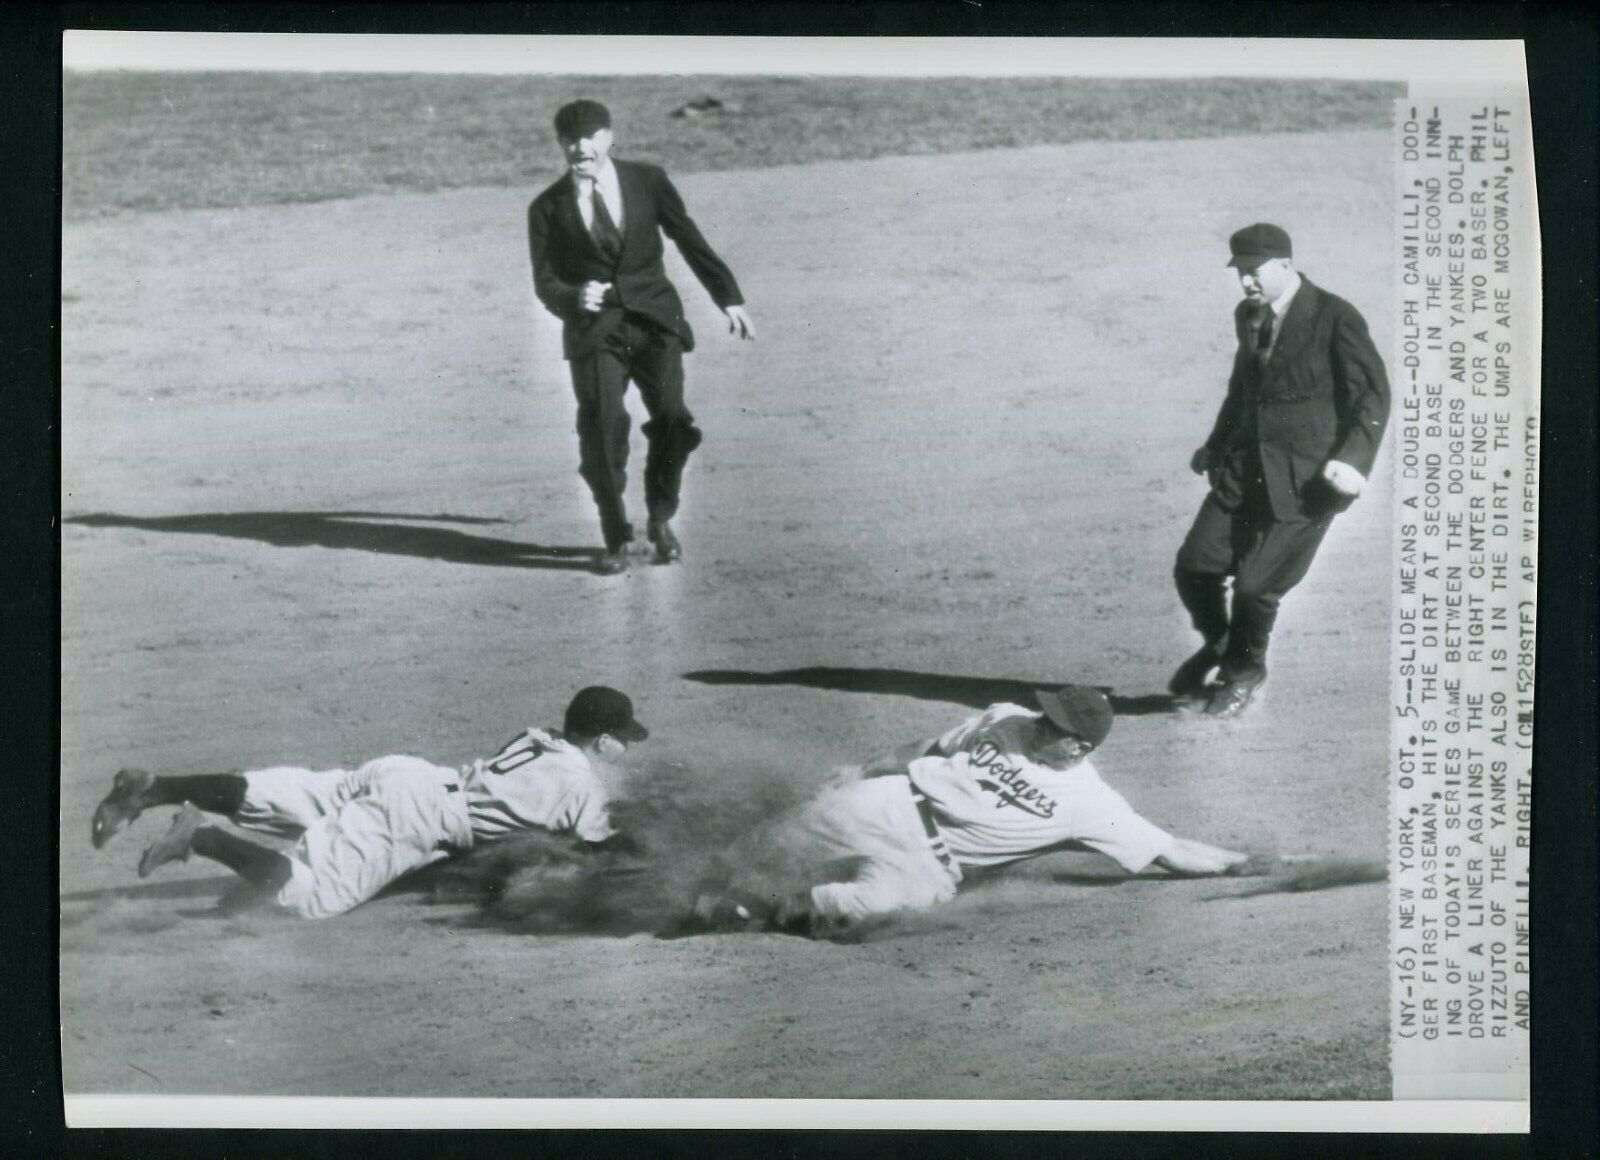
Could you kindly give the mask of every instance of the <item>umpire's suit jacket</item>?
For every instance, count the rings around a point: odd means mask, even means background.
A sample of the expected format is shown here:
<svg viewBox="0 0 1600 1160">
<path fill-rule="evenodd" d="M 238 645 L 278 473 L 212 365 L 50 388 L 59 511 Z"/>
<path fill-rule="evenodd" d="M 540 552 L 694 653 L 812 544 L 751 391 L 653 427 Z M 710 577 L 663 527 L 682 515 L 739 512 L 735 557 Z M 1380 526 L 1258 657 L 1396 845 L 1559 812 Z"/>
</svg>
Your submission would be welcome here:
<svg viewBox="0 0 1600 1160">
<path fill-rule="evenodd" d="M 1335 458 L 1369 476 L 1383 434 L 1390 406 L 1390 391 L 1382 360 L 1375 349 L 1362 316 L 1350 303 L 1315 286 L 1305 276 L 1283 319 L 1271 354 L 1264 367 L 1251 347 L 1251 303 L 1243 300 L 1234 313 L 1238 349 L 1224 402 L 1207 443 L 1214 495 L 1230 511 L 1241 503 L 1258 468 L 1273 518 L 1282 521 L 1322 518 L 1349 505 L 1321 477 L 1322 467 Z"/>
<path fill-rule="evenodd" d="M 536 293 L 541 302 L 564 322 L 563 353 L 569 360 L 592 352 L 628 313 L 638 315 L 678 337 L 685 351 L 693 349 L 694 339 L 677 292 L 664 273 L 662 233 L 674 241 L 689 266 L 719 308 L 744 303 L 733 274 L 705 240 L 664 171 L 657 166 L 613 159 L 621 192 L 623 245 L 619 257 L 613 264 L 593 241 L 577 206 L 575 181 L 568 173 L 533 199 L 528 212 L 529 239 Z M 581 305 L 581 286 L 590 281 L 613 283 L 614 296 L 598 314 L 584 311 Z"/>
</svg>

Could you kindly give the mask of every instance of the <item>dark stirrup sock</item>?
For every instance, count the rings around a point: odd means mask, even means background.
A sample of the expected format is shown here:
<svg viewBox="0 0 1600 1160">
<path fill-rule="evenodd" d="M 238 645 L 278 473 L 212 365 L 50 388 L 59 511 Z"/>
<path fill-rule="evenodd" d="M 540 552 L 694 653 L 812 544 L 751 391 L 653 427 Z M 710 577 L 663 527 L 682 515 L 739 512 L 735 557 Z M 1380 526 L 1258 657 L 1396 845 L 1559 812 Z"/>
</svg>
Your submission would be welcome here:
<svg viewBox="0 0 1600 1160">
<path fill-rule="evenodd" d="M 287 857 L 275 851 L 215 827 L 205 826 L 195 831 L 191 844 L 192 851 L 224 865 L 254 885 L 267 889 L 276 890 L 288 882 L 292 873 L 291 863 Z"/>
<path fill-rule="evenodd" d="M 207 812 L 229 816 L 233 815 L 243 804 L 247 783 L 242 776 L 235 774 L 204 774 L 188 776 L 157 776 L 145 794 L 145 808 L 169 805 L 176 806 L 188 802 Z"/>
</svg>

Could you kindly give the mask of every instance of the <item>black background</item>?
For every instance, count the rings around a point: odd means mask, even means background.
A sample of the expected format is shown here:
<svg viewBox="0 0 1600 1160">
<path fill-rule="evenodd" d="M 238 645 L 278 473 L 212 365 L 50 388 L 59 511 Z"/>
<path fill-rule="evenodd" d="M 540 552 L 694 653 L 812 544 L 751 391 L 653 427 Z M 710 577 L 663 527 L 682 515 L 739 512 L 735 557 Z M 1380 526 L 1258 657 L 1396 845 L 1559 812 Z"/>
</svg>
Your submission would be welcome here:
<svg viewBox="0 0 1600 1160">
<path fill-rule="evenodd" d="M 0 783 L 5 797 L 2 979 L 7 1012 L 0 1050 L 0 1147 L 13 1156 L 457 1156 L 536 1151 L 552 1155 L 976 1156 L 1057 1154 L 1066 1149 L 1113 1155 L 1599 1155 L 1596 850 L 1596 549 L 1600 534 L 1596 508 L 1597 296 L 1597 49 L 1600 27 L 1589 5 L 1298 3 L 1061 4 L 952 0 L 942 3 L 140 4 L 16 4 L 0 9 L 0 122 L 7 175 L 0 275 L 0 559 Z M 1508 39 L 1526 41 L 1544 258 L 1541 530 L 1533 856 L 1533 1135 L 1529 1137 L 1123 1135 L 1074 1138 L 1032 1133 L 568 1132 L 516 1136 L 485 1132 L 359 1133 L 64 1131 L 58 1051 L 57 944 L 59 596 L 59 170 L 61 30 L 70 28 L 215 31 L 1040 36 L 1245 36 Z"/>
</svg>

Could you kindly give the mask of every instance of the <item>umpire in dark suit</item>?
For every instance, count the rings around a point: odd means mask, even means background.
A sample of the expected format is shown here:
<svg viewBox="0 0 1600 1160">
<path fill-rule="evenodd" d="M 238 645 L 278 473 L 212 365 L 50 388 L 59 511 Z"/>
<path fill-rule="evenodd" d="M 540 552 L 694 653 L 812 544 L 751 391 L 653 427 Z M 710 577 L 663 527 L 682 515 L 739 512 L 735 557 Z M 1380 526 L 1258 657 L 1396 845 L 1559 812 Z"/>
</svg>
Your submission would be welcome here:
<svg viewBox="0 0 1600 1160">
<path fill-rule="evenodd" d="M 613 136 L 609 111 L 597 101 L 579 100 L 560 108 L 554 119 L 555 131 L 570 171 L 530 203 L 528 222 L 535 288 L 539 300 L 564 323 L 563 346 L 577 399 L 580 469 L 597 503 L 606 552 L 598 569 L 608 575 L 626 570 L 634 531 L 624 505 L 630 422 L 623 398 L 630 380 L 637 384 L 650 419 L 641 427 L 649 443 L 644 475 L 649 537 L 660 563 L 679 559 L 682 550 L 669 521 L 677 513 L 683 469 L 702 436 L 683 400 L 682 354 L 695 344 L 679 296 L 664 272 L 662 234 L 671 239 L 709 295 L 728 317 L 731 333 L 754 339 L 754 329 L 733 274 L 704 239 L 664 171 L 656 166 L 611 159 Z"/>
<path fill-rule="evenodd" d="M 1208 440 L 1192 457 L 1191 469 L 1209 476 L 1211 487 L 1177 556 L 1175 577 L 1178 593 L 1203 639 L 1202 647 L 1176 670 L 1169 686 L 1174 695 L 1200 703 L 1213 716 L 1228 717 L 1242 712 L 1266 677 L 1266 652 L 1281 598 L 1304 578 L 1334 515 L 1354 502 L 1372 468 L 1387 421 L 1391 395 L 1384 368 L 1360 313 L 1344 300 L 1317 287 L 1295 270 L 1289 234 L 1275 225 L 1259 222 L 1233 234 L 1229 247 L 1245 296 L 1234 314 L 1237 349 L 1226 396 Z M 1224 587 L 1227 576 L 1233 576 L 1231 615 Z M 1217 685 L 1207 684 L 1213 669 L 1220 673 Z"/>
</svg>

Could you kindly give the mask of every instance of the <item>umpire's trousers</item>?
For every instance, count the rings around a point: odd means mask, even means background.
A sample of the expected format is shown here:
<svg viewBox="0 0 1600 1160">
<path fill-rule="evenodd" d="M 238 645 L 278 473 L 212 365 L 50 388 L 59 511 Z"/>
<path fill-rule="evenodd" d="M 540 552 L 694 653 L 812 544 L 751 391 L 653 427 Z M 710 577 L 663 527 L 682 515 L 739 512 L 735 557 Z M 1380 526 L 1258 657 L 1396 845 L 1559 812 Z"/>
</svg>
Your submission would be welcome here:
<svg viewBox="0 0 1600 1160">
<path fill-rule="evenodd" d="M 641 427 L 648 441 L 644 478 L 647 513 L 652 521 L 668 520 L 677 513 L 683 471 L 690 453 L 701 443 L 701 434 L 683 400 L 682 343 L 675 334 L 627 316 L 603 338 L 598 348 L 570 360 L 570 371 L 577 402 L 577 431 L 580 449 L 579 472 L 589 486 L 597 506 L 607 549 L 615 552 L 634 537 L 624 501 L 631 421 L 623 401 L 629 381 L 636 383 L 650 419 Z"/>
<path fill-rule="evenodd" d="M 1333 516 L 1282 521 L 1274 517 L 1263 485 L 1249 486 L 1240 505 L 1229 511 L 1209 493 L 1177 555 L 1175 574 L 1176 587 L 1196 629 L 1212 647 L 1222 650 L 1221 677 L 1224 681 L 1265 679 L 1265 657 L 1281 599 L 1305 577 Z M 1233 576 L 1231 616 L 1226 599 L 1225 580 Z"/>
</svg>

